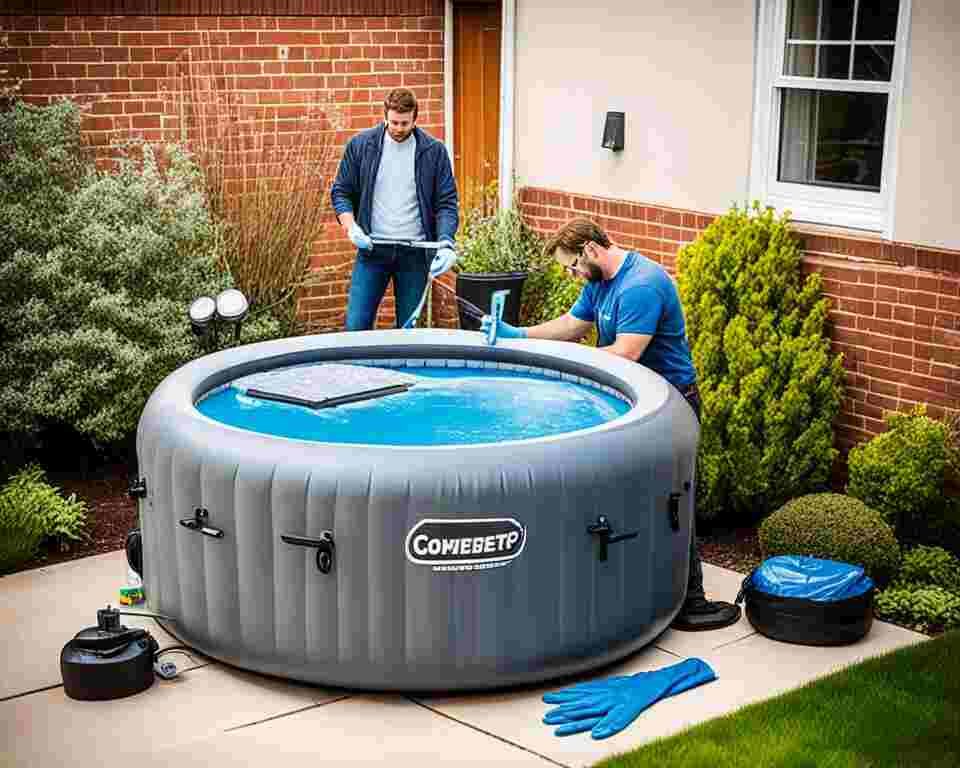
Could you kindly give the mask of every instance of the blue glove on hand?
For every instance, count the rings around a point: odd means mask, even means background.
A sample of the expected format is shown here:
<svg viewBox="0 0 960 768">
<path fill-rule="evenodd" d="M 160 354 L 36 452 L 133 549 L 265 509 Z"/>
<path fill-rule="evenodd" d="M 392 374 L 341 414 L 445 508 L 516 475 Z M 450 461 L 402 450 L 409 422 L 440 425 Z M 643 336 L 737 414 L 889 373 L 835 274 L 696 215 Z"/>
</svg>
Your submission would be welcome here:
<svg viewBox="0 0 960 768">
<path fill-rule="evenodd" d="M 453 244 L 448 241 L 444 241 L 444 246 L 437 250 L 430 266 L 430 278 L 435 279 L 449 270 L 455 263 L 457 259 L 457 255 L 453 249 Z"/>
<path fill-rule="evenodd" d="M 560 705 L 544 715 L 543 723 L 561 726 L 555 730 L 555 735 L 564 736 L 590 730 L 593 739 L 603 739 L 618 733 L 629 725 L 646 709 L 659 700 L 716 679 L 716 675 L 710 666 L 698 658 L 692 658 L 663 669 L 626 676 L 619 676 L 578 684 L 543 696 L 543 702 Z"/>
<path fill-rule="evenodd" d="M 373 244 L 370 238 L 355 221 L 349 228 L 348 232 L 348 236 L 350 240 L 357 248 L 361 249 L 372 250 Z"/>
<path fill-rule="evenodd" d="M 514 326 L 500 319 L 497 326 L 496 338 L 526 338 L 527 334 L 526 329 Z M 493 317 L 487 313 L 481 320 L 481 330 L 485 335 L 489 330 L 493 321 Z"/>
</svg>

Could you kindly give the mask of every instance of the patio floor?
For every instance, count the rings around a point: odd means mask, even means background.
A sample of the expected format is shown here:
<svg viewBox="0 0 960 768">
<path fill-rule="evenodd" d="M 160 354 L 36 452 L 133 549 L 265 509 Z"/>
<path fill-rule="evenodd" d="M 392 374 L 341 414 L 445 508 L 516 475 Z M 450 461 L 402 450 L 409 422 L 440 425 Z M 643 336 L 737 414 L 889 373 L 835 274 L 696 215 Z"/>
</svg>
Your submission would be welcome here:
<svg viewBox="0 0 960 768">
<path fill-rule="evenodd" d="M 838 648 L 816 648 L 779 643 L 758 635 L 744 617 L 733 627 L 706 633 L 665 632 L 650 646 L 593 677 L 655 669 L 695 655 L 712 665 L 719 680 L 654 705 L 621 734 L 596 742 L 587 733 L 559 739 L 540 720 L 548 707 L 539 700 L 543 692 L 561 687 L 555 684 L 495 693 L 441 696 L 375 695 L 304 685 L 245 672 L 199 657 L 189 660 L 180 654 L 165 656 L 182 670 L 174 681 L 160 680 L 139 695 L 109 702 L 80 702 L 67 698 L 59 681 L 59 651 L 78 630 L 96 623 L 96 609 L 116 603 L 117 590 L 125 573 L 125 554 L 116 552 L 0 578 L 0 765 L 31 766 L 97 765 L 147 765 L 208 766 L 265 764 L 282 757 L 285 768 L 323 763 L 344 764 L 453 765 L 582 766 L 798 686 L 848 664 L 923 640 L 924 636 L 877 620 L 863 642 Z M 741 574 L 704 564 L 705 580 L 709 595 L 732 601 L 742 578 Z M 121 617 L 126 626 L 147 626 L 163 647 L 176 642 L 152 620 Z"/>
</svg>

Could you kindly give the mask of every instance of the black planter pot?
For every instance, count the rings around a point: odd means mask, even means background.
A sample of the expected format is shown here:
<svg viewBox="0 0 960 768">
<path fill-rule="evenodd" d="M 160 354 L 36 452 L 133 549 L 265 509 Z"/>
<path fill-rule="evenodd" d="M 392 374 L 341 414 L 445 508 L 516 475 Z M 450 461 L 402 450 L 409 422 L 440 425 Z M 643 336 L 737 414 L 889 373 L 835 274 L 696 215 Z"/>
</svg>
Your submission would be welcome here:
<svg viewBox="0 0 960 768">
<path fill-rule="evenodd" d="M 506 298 L 503 319 L 513 325 L 519 325 L 520 320 L 521 297 L 523 285 L 528 273 L 524 272 L 513 272 L 509 273 L 458 273 L 456 284 L 457 296 L 470 302 L 485 312 L 489 312 L 492 294 L 496 291 L 506 289 L 510 291 Z M 462 304 L 458 304 L 460 328 L 466 330 L 480 330 L 480 318 L 475 319 L 466 312 Z"/>
</svg>

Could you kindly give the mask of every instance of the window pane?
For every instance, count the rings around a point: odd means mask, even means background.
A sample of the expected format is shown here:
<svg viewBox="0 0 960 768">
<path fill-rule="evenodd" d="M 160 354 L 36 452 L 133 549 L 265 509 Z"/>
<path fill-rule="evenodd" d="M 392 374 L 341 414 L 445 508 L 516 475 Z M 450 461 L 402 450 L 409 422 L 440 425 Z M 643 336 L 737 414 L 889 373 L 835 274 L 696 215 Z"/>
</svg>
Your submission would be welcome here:
<svg viewBox="0 0 960 768">
<path fill-rule="evenodd" d="M 852 40 L 854 0 L 822 0 L 822 18 L 819 39 L 824 40 Z"/>
<path fill-rule="evenodd" d="M 857 45 L 855 49 L 854 68 L 854 79 L 861 80 L 891 81 L 894 51 L 894 46 Z"/>
<path fill-rule="evenodd" d="M 817 24 L 818 0 L 792 0 L 788 18 L 787 31 L 787 39 L 815 40 L 817 35 Z"/>
<path fill-rule="evenodd" d="M 816 45 L 796 45 L 788 44 L 786 47 L 786 52 L 784 64 L 784 75 L 803 76 L 814 76 Z"/>
<path fill-rule="evenodd" d="M 817 76 L 825 78 L 849 79 L 850 46 L 820 46 L 819 71 Z"/>
<path fill-rule="evenodd" d="M 888 98 L 886 94 L 834 92 L 792 89 L 784 89 L 782 93 L 780 152 L 778 177 L 780 181 L 828 186 L 838 186 L 880 192 L 884 133 Z"/>
<path fill-rule="evenodd" d="M 860 0 L 858 14 L 856 38 L 860 40 L 895 40 L 899 5 L 899 0 Z"/>
</svg>

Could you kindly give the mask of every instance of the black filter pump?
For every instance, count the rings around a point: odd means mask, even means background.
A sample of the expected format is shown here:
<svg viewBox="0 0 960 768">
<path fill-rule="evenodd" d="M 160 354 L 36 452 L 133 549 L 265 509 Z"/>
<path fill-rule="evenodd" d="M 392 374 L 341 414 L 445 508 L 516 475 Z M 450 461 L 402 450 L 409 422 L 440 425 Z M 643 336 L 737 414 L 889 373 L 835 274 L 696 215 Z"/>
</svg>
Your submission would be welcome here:
<svg viewBox="0 0 960 768">
<path fill-rule="evenodd" d="M 150 687 L 154 680 L 154 656 L 160 647 L 148 630 L 120 625 L 120 612 L 109 606 L 97 611 L 97 626 L 85 628 L 63 647 L 60 657 L 60 668 L 66 694 L 76 700 L 106 700 L 120 698 L 138 693 Z"/>
</svg>

